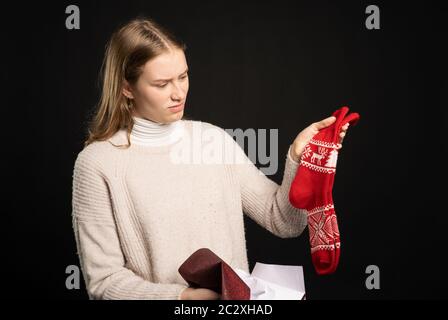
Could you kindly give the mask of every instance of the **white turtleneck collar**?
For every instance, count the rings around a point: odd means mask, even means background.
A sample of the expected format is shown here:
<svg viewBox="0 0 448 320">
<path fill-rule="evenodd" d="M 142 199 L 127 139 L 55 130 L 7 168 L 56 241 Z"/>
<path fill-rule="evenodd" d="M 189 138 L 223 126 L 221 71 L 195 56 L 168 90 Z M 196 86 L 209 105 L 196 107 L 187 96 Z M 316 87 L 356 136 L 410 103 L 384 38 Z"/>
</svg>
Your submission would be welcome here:
<svg viewBox="0 0 448 320">
<path fill-rule="evenodd" d="M 181 138 L 184 133 L 184 123 L 180 120 L 167 124 L 163 124 L 139 117 L 133 116 L 134 122 L 130 137 L 131 141 L 131 144 L 136 144 L 146 146 L 160 146 L 167 145 L 173 143 L 177 141 Z"/>
</svg>

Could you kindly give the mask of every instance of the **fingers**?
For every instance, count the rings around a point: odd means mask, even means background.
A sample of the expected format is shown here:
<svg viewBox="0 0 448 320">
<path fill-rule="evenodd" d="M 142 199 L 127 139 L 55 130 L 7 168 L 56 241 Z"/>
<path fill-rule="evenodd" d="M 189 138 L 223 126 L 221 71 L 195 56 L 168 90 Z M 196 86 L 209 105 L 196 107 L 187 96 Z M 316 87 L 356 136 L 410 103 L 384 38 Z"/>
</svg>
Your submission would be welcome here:
<svg viewBox="0 0 448 320">
<path fill-rule="evenodd" d="M 336 117 L 332 116 L 325 119 L 320 121 L 321 122 L 314 123 L 314 129 L 318 131 L 332 124 L 336 119 Z M 345 125 L 341 127 L 341 132 L 340 137 L 343 139 L 345 135 L 346 130 L 347 131 L 350 124 L 348 123 L 345 124 Z"/>
<path fill-rule="evenodd" d="M 342 144 L 343 140 L 346 135 L 347 130 L 349 125 L 348 124 L 348 123 L 342 127 L 342 130 L 339 135 L 340 136 L 340 140 L 339 143 Z"/>
<path fill-rule="evenodd" d="M 345 136 L 345 132 L 341 132 L 339 135 L 339 144 L 342 144 Z"/>
<path fill-rule="evenodd" d="M 319 130 L 323 129 L 323 128 L 327 127 L 333 123 L 336 119 L 336 117 L 332 116 L 330 117 L 329 117 L 316 123 L 315 124 L 316 129 Z"/>
</svg>

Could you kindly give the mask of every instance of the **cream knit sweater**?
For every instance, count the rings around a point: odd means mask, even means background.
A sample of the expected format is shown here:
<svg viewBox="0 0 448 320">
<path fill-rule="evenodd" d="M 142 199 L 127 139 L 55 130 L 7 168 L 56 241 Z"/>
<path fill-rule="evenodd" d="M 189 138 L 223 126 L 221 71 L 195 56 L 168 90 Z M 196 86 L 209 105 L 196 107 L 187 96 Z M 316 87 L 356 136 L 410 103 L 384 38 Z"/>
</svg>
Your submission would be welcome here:
<svg viewBox="0 0 448 320">
<path fill-rule="evenodd" d="M 184 122 L 185 133 L 181 140 L 173 144 L 151 147 L 133 144 L 127 149 L 119 147 L 127 143 L 126 132 L 123 128 L 106 141 L 95 142 L 85 147 L 78 155 L 73 170 L 72 218 L 79 259 L 88 294 L 90 299 L 179 299 L 181 293 L 188 285 L 178 272 L 179 267 L 197 248 L 208 247 L 231 266 L 249 272 L 246 245 L 243 212 L 261 226 L 280 238 L 298 237 L 307 225 L 306 211 L 295 209 L 289 202 L 288 192 L 298 166 L 287 152 L 283 181 L 281 187 L 266 176 L 249 160 L 244 151 L 226 131 L 209 123 L 189 120 L 178 120 Z M 189 150 L 187 154 L 191 160 L 207 148 L 233 146 L 234 159 L 246 159 L 247 162 L 202 163 L 182 162 L 173 158 L 175 148 L 196 140 L 193 128 L 213 129 L 220 133 L 222 138 Z"/>
</svg>

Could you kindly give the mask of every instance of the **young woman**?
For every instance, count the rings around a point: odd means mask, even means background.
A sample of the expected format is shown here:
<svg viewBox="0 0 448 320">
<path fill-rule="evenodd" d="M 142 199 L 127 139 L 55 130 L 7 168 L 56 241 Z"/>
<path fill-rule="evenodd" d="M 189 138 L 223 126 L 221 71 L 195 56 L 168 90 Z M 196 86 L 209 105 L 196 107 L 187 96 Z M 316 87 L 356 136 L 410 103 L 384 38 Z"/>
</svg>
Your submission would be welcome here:
<svg viewBox="0 0 448 320">
<path fill-rule="evenodd" d="M 247 256 L 243 212 L 265 229 L 281 238 L 298 237 L 307 225 L 306 212 L 292 207 L 288 198 L 289 189 L 296 172 L 302 151 L 307 143 L 318 131 L 334 122 L 335 118 L 331 117 L 312 124 L 299 133 L 291 145 L 285 158 L 285 169 L 281 186 L 268 178 L 250 161 L 193 161 L 197 156 L 206 154 L 205 149 L 230 150 L 231 159 L 248 159 L 244 152 L 225 130 L 209 123 L 184 119 L 184 114 L 189 86 L 188 67 L 185 55 L 186 46 L 158 24 L 148 19 L 136 19 L 123 26 L 113 34 L 107 46 L 102 70 L 103 80 L 102 95 L 95 115 L 91 123 L 84 149 L 77 155 L 73 175 L 73 226 L 81 267 L 90 299 L 220 299 L 220 294 L 204 288 L 190 288 L 178 272 L 178 267 L 197 249 L 207 247 L 232 266 L 249 272 Z M 202 146 L 204 133 L 216 138 L 210 143 Z M 343 128 L 341 143 L 347 128 Z M 182 158 L 176 157 L 181 150 Z M 202 134 L 197 136 L 198 128 Z"/>
</svg>

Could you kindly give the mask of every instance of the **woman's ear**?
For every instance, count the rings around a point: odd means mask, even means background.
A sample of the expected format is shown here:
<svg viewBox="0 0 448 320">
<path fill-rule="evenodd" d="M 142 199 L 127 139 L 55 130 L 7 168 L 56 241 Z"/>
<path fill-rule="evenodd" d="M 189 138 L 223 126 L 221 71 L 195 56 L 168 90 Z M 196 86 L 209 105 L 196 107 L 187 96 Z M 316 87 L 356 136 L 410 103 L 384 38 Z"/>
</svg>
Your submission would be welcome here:
<svg viewBox="0 0 448 320">
<path fill-rule="evenodd" d="M 127 80 L 124 80 L 123 85 L 123 87 L 122 92 L 124 96 L 130 99 L 132 99 L 134 98 L 132 93 L 132 89 L 130 85 Z"/>
</svg>

